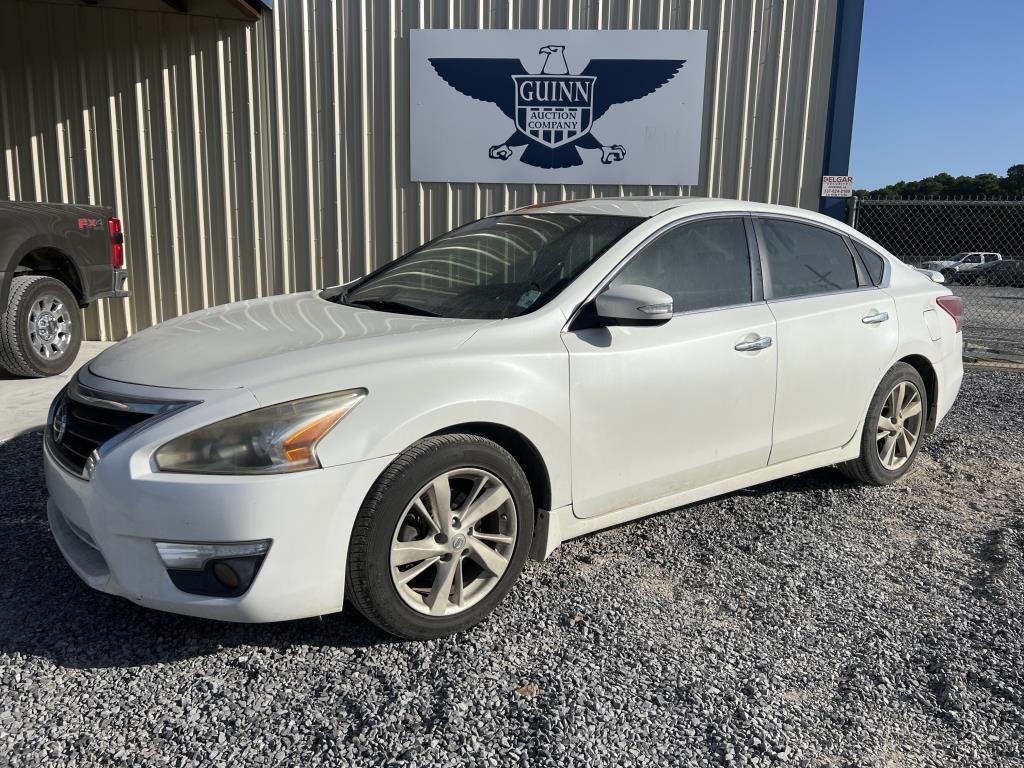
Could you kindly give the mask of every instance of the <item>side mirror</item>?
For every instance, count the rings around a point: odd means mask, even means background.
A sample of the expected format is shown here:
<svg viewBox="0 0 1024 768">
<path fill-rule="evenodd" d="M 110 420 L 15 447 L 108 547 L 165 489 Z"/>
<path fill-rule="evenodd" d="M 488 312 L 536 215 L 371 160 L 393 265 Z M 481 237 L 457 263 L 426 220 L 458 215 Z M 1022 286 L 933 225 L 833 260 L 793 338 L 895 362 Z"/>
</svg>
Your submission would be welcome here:
<svg viewBox="0 0 1024 768">
<path fill-rule="evenodd" d="M 621 285 L 609 288 L 595 299 L 595 313 L 598 319 L 624 324 L 656 324 L 665 322 L 673 317 L 673 301 L 671 296 L 664 292 L 654 288 L 638 285 Z"/>
</svg>

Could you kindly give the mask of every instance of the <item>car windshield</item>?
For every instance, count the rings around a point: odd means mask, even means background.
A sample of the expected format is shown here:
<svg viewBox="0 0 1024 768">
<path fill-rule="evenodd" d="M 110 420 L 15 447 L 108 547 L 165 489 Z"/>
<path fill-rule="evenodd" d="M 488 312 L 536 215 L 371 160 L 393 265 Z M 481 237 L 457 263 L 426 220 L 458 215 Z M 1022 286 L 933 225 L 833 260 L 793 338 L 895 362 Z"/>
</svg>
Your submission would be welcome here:
<svg viewBox="0 0 1024 768">
<path fill-rule="evenodd" d="M 644 219 L 635 216 L 524 213 L 484 218 L 439 237 L 389 265 L 332 299 L 349 305 L 400 313 L 455 318 L 500 319 L 526 314 L 551 300 L 610 246 Z"/>
</svg>

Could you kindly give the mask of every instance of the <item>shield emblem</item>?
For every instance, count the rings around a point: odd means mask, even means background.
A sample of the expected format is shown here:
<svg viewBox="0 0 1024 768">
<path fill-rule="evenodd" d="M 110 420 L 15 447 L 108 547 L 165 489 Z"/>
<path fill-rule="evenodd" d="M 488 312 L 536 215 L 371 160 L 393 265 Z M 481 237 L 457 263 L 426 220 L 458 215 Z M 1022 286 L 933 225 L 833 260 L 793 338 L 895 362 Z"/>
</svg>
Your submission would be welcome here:
<svg viewBox="0 0 1024 768">
<path fill-rule="evenodd" d="M 512 75 L 516 91 L 516 128 L 547 147 L 555 148 L 572 142 L 589 132 L 592 126 L 595 76 L 553 75 Z"/>
</svg>

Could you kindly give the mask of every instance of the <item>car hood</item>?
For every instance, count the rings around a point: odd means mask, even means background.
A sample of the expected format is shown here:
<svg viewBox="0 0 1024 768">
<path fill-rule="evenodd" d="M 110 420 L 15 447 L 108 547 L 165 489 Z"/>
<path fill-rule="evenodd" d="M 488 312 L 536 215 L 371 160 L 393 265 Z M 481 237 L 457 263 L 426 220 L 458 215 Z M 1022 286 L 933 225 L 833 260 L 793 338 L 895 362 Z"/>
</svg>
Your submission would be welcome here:
<svg viewBox="0 0 1024 768">
<path fill-rule="evenodd" d="M 927 269 L 940 270 L 952 266 L 960 262 L 949 260 L 934 260 L 924 262 L 921 266 Z"/>
<path fill-rule="evenodd" d="M 351 307 L 322 299 L 316 291 L 240 302 L 191 313 L 140 332 L 106 350 L 89 363 L 89 370 L 99 377 L 137 384 L 186 389 L 252 388 L 322 372 L 382 360 L 451 351 L 466 341 L 477 329 L 493 321 L 408 316 Z"/>
</svg>

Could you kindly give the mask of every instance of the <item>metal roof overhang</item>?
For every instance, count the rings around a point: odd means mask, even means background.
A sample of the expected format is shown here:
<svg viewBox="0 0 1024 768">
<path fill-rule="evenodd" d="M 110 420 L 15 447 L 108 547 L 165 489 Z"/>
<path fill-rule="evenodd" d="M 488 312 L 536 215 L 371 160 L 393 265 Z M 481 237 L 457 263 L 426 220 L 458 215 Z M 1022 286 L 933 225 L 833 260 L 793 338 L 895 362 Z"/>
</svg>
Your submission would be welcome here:
<svg viewBox="0 0 1024 768">
<path fill-rule="evenodd" d="M 272 9 L 273 0 L 33 0 L 37 2 L 47 2 L 57 5 L 83 5 L 94 7 L 125 10 L 172 13 L 238 20 L 257 20 L 264 10 Z"/>
</svg>

